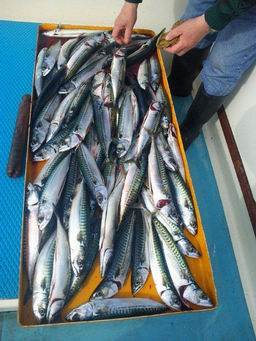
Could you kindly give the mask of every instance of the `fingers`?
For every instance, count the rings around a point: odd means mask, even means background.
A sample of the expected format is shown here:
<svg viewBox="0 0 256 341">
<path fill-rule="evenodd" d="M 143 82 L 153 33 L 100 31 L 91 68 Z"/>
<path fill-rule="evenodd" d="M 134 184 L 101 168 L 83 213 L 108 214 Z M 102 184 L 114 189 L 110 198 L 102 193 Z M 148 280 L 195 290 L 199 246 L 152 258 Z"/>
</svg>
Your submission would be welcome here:
<svg viewBox="0 0 256 341">
<path fill-rule="evenodd" d="M 132 33 L 132 28 L 130 27 L 126 27 L 125 31 L 124 40 L 124 44 L 128 44 L 130 42 Z"/>
<path fill-rule="evenodd" d="M 181 27 L 176 27 L 178 28 L 175 28 L 169 31 L 165 39 L 167 40 L 171 40 L 178 37 L 182 34 L 182 32 L 180 28 Z"/>
<path fill-rule="evenodd" d="M 184 46 L 182 41 L 183 40 L 179 41 L 174 45 L 170 47 L 165 49 L 166 51 L 170 53 L 179 55 L 179 53 L 180 53 L 184 50 Z"/>
<path fill-rule="evenodd" d="M 132 33 L 132 28 L 130 27 L 122 27 L 114 26 L 113 30 L 112 35 L 116 42 L 120 45 L 124 44 L 128 44 L 130 42 Z"/>
<path fill-rule="evenodd" d="M 118 44 L 121 45 L 124 43 L 124 35 L 125 29 L 122 27 L 114 26 L 112 34 L 113 37 Z"/>
</svg>

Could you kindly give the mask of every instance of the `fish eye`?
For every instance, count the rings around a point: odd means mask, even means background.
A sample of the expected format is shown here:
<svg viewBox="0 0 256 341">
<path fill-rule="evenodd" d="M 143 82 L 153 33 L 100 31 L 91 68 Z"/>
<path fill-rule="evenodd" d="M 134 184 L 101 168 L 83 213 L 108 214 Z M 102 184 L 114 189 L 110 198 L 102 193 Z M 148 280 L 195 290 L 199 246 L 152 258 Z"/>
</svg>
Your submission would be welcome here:
<svg viewBox="0 0 256 341">
<path fill-rule="evenodd" d="M 74 313 L 73 317 L 72 315 L 72 320 L 77 321 L 81 320 L 80 319 L 79 314 L 78 313 Z"/>
<path fill-rule="evenodd" d="M 44 219 L 43 217 L 38 217 L 38 223 L 42 223 Z"/>
<path fill-rule="evenodd" d="M 174 301 L 175 304 L 179 304 L 179 300 L 178 297 L 175 296 L 173 301 Z"/>
<path fill-rule="evenodd" d="M 42 306 L 41 308 L 40 306 L 39 311 L 40 316 L 44 317 L 45 313 L 45 310 Z"/>
</svg>

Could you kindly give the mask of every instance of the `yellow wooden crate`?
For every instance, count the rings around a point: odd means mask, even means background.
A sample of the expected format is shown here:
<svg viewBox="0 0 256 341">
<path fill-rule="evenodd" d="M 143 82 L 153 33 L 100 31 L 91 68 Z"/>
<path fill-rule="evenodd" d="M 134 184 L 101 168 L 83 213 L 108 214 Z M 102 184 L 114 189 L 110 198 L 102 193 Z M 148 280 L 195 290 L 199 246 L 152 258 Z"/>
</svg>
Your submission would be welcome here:
<svg viewBox="0 0 256 341">
<path fill-rule="evenodd" d="M 200 307 L 194 306 L 192 311 L 172 312 L 171 310 L 161 314 L 145 317 L 150 318 L 157 316 L 167 315 L 179 314 L 190 313 L 197 311 L 206 311 L 215 309 L 217 303 L 217 299 L 210 259 L 207 246 L 200 215 L 190 174 L 175 112 L 169 88 L 164 65 L 160 50 L 158 48 L 157 54 L 162 73 L 162 84 L 168 97 L 171 110 L 171 119 L 176 129 L 180 148 L 185 168 L 186 180 L 188 186 L 191 192 L 196 214 L 198 229 L 196 236 L 193 236 L 185 231 L 186 236 L 200 252 L 201 257 L 197 259 L 185 257 L 189 267 L 196 281 L 203 290 L 210 298 L 213 303 L 213 308 L 204 309 Z M 19 290 L 19 303 L 18 320 L 21 325 L 26 327 L 39 325 L 33 315 L 32 308 L 32 301 L 31 298 L 25 306 L 23 302 L 27 287 L 27 282 L 26 273 L 23 262 L 23 258 L 24 250 L 22 241 L 24 237 L 25 201 L 24 199 L 23 222 L 21 245 L 20 271 Z M 87 301 L 101 280 L 99 269 L 99 258 L 97 258 L 92 270 L 80 290 L 67 305 L 63 308 L 62 315 L 62 323 L 71 323 L 64 320 L 64 316 L 74 308 Z M 25 190 L 28 183 L 33 181 L 37 176 L 45 163 L 32 161 L 28 140 L 25 179 L 24 198 L 25 200 Z M 149 298 L 161 302 L 161 300 L 155 288 L 151 273 L 145 285 L 135 297 Z M 52 24 L 41 24 L 38 31 L 37 48 L 37 53 L 43 46 L 43 36 L 41 32 L 56 29 L 58 25 Z M 131 275 L 130 272 L 123 288 L 119 292 L 115 297 L 132 297 L 131 286 Z M 61 28 L 68 29 L 103 30 L 111 30 L 111 27 L 70 25 L 62 25 Z M 135 29 L 134 32 L 151 36 L 155 35 L 154 31 L 143 29 Z M 101 321 L 88 321 L 83 323 L 98 323 Z M 129 319 L 134 318 L 138 319 L 144 317 L 129 317 Z M 32 97 L 35 98 L 35 93 Z"/>
</svg>

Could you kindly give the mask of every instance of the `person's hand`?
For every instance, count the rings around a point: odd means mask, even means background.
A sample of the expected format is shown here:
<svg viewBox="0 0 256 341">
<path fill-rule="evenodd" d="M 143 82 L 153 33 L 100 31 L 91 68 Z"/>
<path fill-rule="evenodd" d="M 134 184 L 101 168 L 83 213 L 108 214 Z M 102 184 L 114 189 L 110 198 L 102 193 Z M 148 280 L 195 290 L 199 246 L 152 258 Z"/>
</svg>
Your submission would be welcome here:
<svg viewBox="0 0 256 341">
<path fill-rule="evenodd" d="M 170 31 L 166 36 L 166 40 L 171 40 L 179 36 L 179 41 L 171 47 L 164 49 L 167 51 L 174 54 L 181 56 L 191 49 L 197 45 L 199 41 L 205 37 L 210 31 L 210 27 L 205 20 L 204 15 L 198 17 L 186 20 L 181 24 Z"/>
<path fill-rule="evenodd" d="M 112 35 L 118 44 L 127 44 L 130 42 L 132 31 L 137 19 L 137 10 L 138 4 L 131 3 L 125 2 L 120 12 L 115 21 L 113 30 Z"/>
</svg>

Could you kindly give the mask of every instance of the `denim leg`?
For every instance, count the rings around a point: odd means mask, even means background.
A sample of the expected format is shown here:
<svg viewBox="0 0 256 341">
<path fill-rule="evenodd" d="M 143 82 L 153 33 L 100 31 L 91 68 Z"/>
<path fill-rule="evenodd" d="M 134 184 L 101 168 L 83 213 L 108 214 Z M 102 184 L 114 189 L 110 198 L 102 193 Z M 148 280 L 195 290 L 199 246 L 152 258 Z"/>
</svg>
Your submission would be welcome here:
<svg viewBox="0 0 256 341">
<path fill-rule="evenodd" d="M 254 6 L 244 14 L 236 18 L 220 31 L 219 31 L 215 42 L 207 58 L 204 62 L 200 77 L 204 85 L 205 90 L 209 95 L 220 96 L 226 96 L 232 91 L 243 74 L 252 64 L 256 62 L 256 6 Z"/>
<path fill-rule="evenodd" d="M 184 13 L 181 18 L 181 20 L 185 20 L 200 16 L 210 7 L 217 2 L 215 1 L 217 0 L 189 0 L 186 8 Z M 217 34 L 218 33 L 211 33 L 201 40 L 196 47 L 201 49 L 205 48 L 209 46 L 215 41 Z"/>
</svg>

